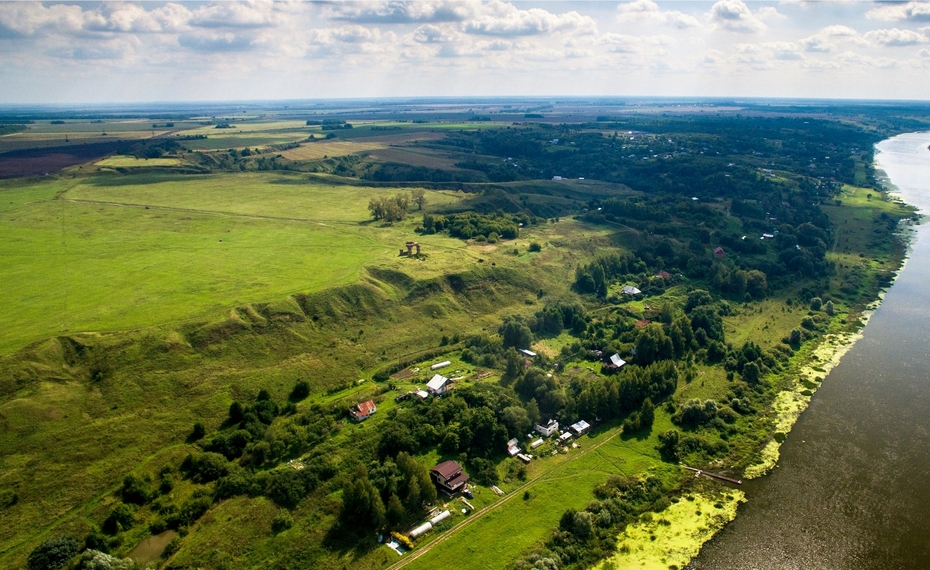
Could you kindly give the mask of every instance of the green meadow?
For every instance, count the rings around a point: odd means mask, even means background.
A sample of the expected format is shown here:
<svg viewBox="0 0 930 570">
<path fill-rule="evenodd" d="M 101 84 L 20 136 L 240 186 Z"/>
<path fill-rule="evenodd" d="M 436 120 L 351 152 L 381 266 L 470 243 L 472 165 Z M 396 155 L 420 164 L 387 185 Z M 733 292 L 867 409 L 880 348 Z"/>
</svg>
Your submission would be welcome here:
<svg viewBox="0 0 930 570">
<path fill-rule="evenodd" d="M 0 333 L 0 351 L 7 351 L 51 335 L 82 331 L 128 329 L 199 318 L 241 304 L 265 301 L 296 292 L 311 292 L 356 281 L 367 265 L 398 266 L 397 252 L 410 235 L 408 227 L 368 224 L 367 202 L 376 195 L 393 195 L 396 191 L 355 186 L 338 186 L 275 173 L 189 177 L 151 175 L 70 179 L 38 184 L 4 183 L 0 189 L 0 253 L 5 265 L 0 280 L 8 304 Z M 424 249 L 433 254 L 422 269 L 435 268 L 444 262 L 455 268 L 471 258 L 454 254 L 464 247 L 461 241 L 430 235 L 422 240 Z M 459 200 L 454 194 L 430 193 L 431 203 L 441 206 Z"/>
</svg>

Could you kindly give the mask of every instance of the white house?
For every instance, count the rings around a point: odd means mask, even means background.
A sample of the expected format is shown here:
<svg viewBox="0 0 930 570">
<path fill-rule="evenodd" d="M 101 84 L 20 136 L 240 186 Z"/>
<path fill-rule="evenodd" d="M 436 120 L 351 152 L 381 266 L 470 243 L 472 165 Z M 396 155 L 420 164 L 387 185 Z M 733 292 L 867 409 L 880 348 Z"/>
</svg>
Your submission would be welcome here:
<svg viewBox="0 0 930 570">
<path fill-rule="evenodd" d="M 551 419 L 545 424 L 536 424 L 534 430 L 544 437 L 550 437 L 554 433 L 558 431 L 559 425 L 557 421 Z"/>
<path fill-rule="evenodd" d="M 622 288 L 621 293 L 626 295 L 635 296 L 641 294 L 641 290 L 633 286 L 627 285 Z"/>
<path fill-rule="evenodd" d="M 581 420 L 576 423 L 570 426 L 570 430 L 577 435 L 580 435 L 586 432 L 590 429 L 590 425 L 584 420 Z"/>
<path fill-rule="evenodd" d="M 442 395 L 450 388 L 451 384 L 450 379 L 439 374 L 435 374 L 427 384 L 427 389 L 430 394 L 436 396 Z"/>
</svg>

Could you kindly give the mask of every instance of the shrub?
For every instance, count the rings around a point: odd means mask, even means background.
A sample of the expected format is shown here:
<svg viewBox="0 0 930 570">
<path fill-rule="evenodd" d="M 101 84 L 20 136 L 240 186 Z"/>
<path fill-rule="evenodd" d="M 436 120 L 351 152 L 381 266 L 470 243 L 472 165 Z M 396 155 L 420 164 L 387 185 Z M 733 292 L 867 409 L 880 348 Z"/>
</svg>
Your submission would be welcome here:
<svg viewBox="0 0 930 570">
<path fill-rule="evenodd" d="M 272 522 L 271 526 L 273 534 L 277 534 L 291 528 L 294 522 L 290 512 L 284 511 L 275 516 Z"/>
<path fill-rule="evenodd" d="M 305 380 L 299 380 L 295 385 L 289 397 L 290 400 L 295 402 L 300 401 L 306 398 L 310 395 L 310 387 L 309 383 Z"/>
<path fill-rule="evenodd" d="M 210 482 L 225 476 L 228 472 L 228 463 L 225 457 L 217 453 L 209 452 L 193 455 L 189 454 L 182 464 L 182 469 L 185 469 L 192 480 L 197 483 L 205 483 Z"/>
<path fill-rule="evenodd" d="M 204 425 L 200 422 L 196 422 L 193 426 L 192 430 L 188 438 L 189 441 L 193 442 L 198 441 L 205 436 L 206 432 Z"/>
<path fill-rule="evenodd" d="M 80 545 L 78 541 L 70 537 L 58 536 L 45 541 L 35 548 L 29 555 L 27 562 L 27 566 L 29 570 L 58 570 L 64 566 L 80 549 Z"/>
<path fill-rule="evenodd" d="M 528 249 L 529 252 L 540 252 L 542 248 L 540 244 L 536 242 L 531 242 Z"/>
<path fill-rule="evenodd" d="M 822 305 L 822 301 L 820 297 L 813 297 L 810 302 L 810 309 L 814 311 L 817 311 L 821 309 Z"/>
<path fill-rule="evenodd" d="M 166 559 L 179 550 L 181 541 L 181 536 L 175 536 L 169 543 L 165 548 L 161 554 L 161 557 Z"/>
<path fill-rule="evenodd" d="M 105 520 L 103 524 L 104 531 L 110 534 L 116 534 L 131 527 L 134 521 L 135 509 L 129 505 L 121 503 L 114 508 Z"/>
<path fill-rule="evenodd" d="M 167 522 L 168 526 L 176 529 L 183 526 L 189 526 L 201 517 L 210 507 L 213 501 L 208 497 L 192 497 L 183 504 L 176 514 L 169 518 Z"/>
<path fill-rule="evenodd" d="M 142 505 L 151 500 L 155 494 L 151 487 L 151 481 L 148 477 L 144 478 L 129 474 L 124 479 L 120 494 L 124 502 L 133 504 Z"/>
<path fill-rule="evenodd" d="M 133 560 L 129 558 L 120 559 L 103 552 L 91 549 L 86 551 L 81 555 L 79 568 L 82 570 L 135 570 L 136 566 Z"/>
</svg>

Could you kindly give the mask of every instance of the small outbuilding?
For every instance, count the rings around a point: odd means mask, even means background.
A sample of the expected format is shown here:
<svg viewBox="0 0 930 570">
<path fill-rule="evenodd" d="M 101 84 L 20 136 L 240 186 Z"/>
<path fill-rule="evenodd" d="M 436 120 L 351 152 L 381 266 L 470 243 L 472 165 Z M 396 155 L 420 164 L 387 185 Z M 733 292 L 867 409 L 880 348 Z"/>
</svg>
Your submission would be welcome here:
<svg viewBox="0 0 930 570">
<path fill-rule="evenodd" d="M 725 250 L 724 252 L 723 248 L 718 246 L 713 251 L 714 257 L 718 259 L 722 259 L 726 257 Z"/>
<path fill-rule="evenodd" d="M 359 403 L 349 409 L 349 413 L 353 420 L 360 422 L 368 419 L 371 415 L 377 411 L 377 405 L 371 400 L 365 402 Z"/>
<path fill-rule="evenodd" d="M 633 286 L 627 285 L 621 289 L 621 294 L 632 296 L 636 296 L 641 294 L 641 290 Z"/>
<path fill-rule="evenodd" d="M 518 349 L 518 352 L 528 357 L 536 357 L 537 353 L 527 349 Z"/>
<path fill-rule="evenodd" d="M 430 368 L 432 370 L 437 370 L 451 365 L 451 361 L 444 361 L 431 365 Z"/>
</svg>

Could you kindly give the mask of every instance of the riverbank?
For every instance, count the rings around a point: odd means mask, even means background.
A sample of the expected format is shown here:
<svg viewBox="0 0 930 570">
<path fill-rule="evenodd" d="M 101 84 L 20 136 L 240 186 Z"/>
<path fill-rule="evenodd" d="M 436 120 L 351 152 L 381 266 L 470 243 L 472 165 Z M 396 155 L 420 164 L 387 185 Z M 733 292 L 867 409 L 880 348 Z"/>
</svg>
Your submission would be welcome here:
<svg viewBox="0 0 930 570">
<path fill-rule="evenodd" d="M 663 570 L 683 568 L 697 554 L 704 543 L 736 517 L 738 505 L 746 501 L 745 495 L 741 490 L 725 489 L 714 492 L 688 493 L 659 514 L 646 513 L 636 522 L 630 525 L 619 535 L 617 543 L 617 554 L 597 565 L 594 570 L 619 570 L 636 567 L 645 570 Z"/>
<path fill-rule="evenodd" d="M 927 383 L 930 295 L 926 284 L 930 276 L 930 235 L 913 223 L 899 224 L 898 237 L 907 243 L 907 255 L 902 257 L 893 281 L 859 317 L 863 327 L 841 339 L 826 340 L 807 358 L 806 379 L 818 388 L 817 399 L 806 398 L 798 407 L 810 407 L 805 414 L 797 413 L 787 445 L 778 446 L 777 471 L 746 485 L 751 499 L 740 511 L 738 517 L 706 545 L 688 567 L 697 570 L 721 568 L 893 568 L 930 566 L 930 549 L 924 532 L 930 522 L 930 493 L 920 475 L 930 469 L 930 457 L 923 438 L 930 426 L 926 411 L 930 398 L 930 387 Z M 930 133 L 909 133 L 879 143 L 876 163 L 888 174 L 882 186 L 891 197 L 923 212 L 930 208 L 930 160 L 926 148 Z"/>
</svg>

